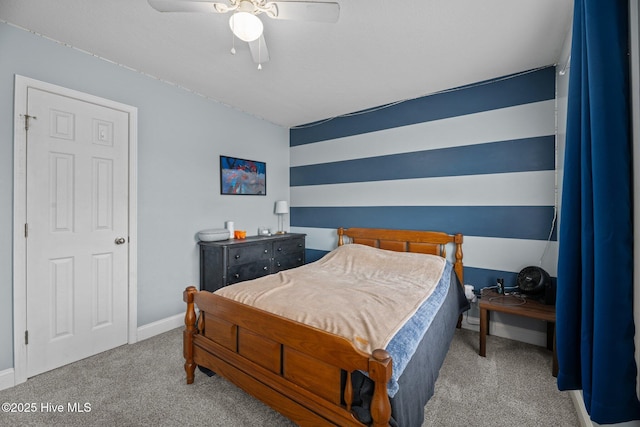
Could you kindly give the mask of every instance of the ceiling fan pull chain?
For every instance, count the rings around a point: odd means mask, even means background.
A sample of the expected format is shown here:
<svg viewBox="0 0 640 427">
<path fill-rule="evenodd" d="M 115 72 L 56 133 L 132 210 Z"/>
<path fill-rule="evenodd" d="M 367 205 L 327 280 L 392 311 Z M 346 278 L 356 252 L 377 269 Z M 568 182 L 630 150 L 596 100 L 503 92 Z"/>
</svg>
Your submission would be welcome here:
<svg viewBox="0 0 640 427">
<path fill-rule="evenodd" d="M 235 45 L 235 40 L 234 25 L 235 21 L 233 21 L 232 24 L 232 46 L 231 51 L 230 51 L 232 55 L 234 55 L 236 54 Z"/>
<path fill-rule="evenodd" d="M 258 70 L 262 70 L 261 59 L 261 39 L 258 39 L 258 57 L 259 63 L 257 68 Z"/>
</svg>

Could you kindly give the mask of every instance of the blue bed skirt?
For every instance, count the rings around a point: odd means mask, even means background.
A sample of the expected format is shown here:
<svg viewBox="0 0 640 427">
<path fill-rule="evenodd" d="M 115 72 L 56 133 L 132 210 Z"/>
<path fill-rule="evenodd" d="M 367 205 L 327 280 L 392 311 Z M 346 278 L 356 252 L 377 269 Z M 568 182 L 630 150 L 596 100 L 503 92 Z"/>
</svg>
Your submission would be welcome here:
<svg viewBox="0 0 640 427">
<path fill-rule="evenodd" d="M 469 309 L 469 303 L 464 294 L 464 290 L 455 274 L 451 274 L 447 295 L 437 312 L 433 317 L 427 330 L 417 346 L 411 358 L 407 363 L 397 382 L 398 389 L 394 396 L 390 398 L 392 410 L 392 425 L 403 427 L 421 427 L 424 420 L 424 408 L 429 399 L 433 396 L 435 384 L 440 370 L 450 346 L 460 314 Z M 352 374 L 353 389 L 358 391 L 354 397 L 354 413 L 365 424 L 370 423 L 369 404 L 373 390 L 373 382 L 360 372 Z"/>
</svg>

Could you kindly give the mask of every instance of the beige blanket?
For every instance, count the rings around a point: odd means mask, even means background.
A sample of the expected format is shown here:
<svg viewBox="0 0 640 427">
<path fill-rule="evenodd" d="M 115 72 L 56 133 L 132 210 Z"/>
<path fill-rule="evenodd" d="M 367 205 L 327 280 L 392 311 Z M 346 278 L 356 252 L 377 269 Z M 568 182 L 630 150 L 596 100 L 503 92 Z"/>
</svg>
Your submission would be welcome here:
<svg viewBox="0 0 640 427">
<path fill-rule="evenodd" d="M 388 251 L 357 244 L 349 244 L 337 248 L 318 261 L 273 275 L 224 287 L 214 293 L 352 340 L 356 347 L 369 354 L 376 348 L 385 348 L 395 334 L 433 292 L 443 272 L 446 261 L 439 256 Z"/>
</svg>

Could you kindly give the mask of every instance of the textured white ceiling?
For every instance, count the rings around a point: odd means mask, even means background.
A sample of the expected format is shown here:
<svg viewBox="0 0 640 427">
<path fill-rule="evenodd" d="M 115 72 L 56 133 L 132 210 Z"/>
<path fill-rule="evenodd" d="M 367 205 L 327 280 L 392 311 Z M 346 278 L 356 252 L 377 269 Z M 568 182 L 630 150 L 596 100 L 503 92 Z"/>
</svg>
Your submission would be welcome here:
<svg viewBox="0 0 640 427">
<path fill-rule="evenodd" d="M 259 72 L 252 61 L 247 44 L 236 40 L 236 55 L 231 55 L 232 38 L 226 14 L 159 13 L 143 0 L 0 0 L 0 19 L 149 75 L 178 85 L 284 127 L 299 125 L 463 85 L 557 63 L 561 60 L 561 49 L 570 27 L 573 0 L 407 0 L 394 2 L 379 0 L 337 0 L 341 8 L 339 21 L 335 24 L 273 20 L 261 15 L 265 28 L 264 33 L 271 58 Z"/>
</svg>

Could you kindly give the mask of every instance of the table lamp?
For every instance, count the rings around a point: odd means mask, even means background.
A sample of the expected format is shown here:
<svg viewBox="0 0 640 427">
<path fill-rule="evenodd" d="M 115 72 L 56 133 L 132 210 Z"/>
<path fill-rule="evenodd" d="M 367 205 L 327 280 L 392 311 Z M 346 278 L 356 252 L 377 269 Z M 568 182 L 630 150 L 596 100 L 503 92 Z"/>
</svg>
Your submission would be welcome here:
<svg viewBox="0 0 640 427">
<path fill-rule="evenodd" d="M 275 204 L 274 213 L 278 215 L 279 222 L 277 234 L 285 234 L 284 227 L 284 215 L 289 213 L 288 201 L 284 200 L 276 201 Z"/>
</svg>

